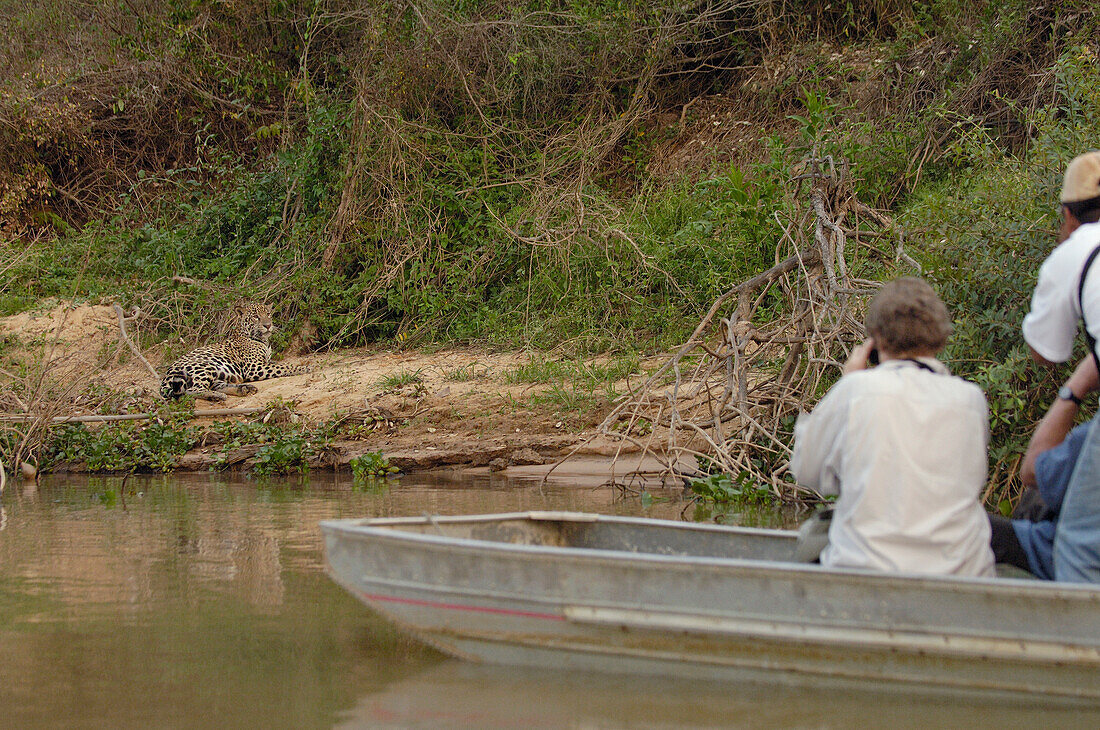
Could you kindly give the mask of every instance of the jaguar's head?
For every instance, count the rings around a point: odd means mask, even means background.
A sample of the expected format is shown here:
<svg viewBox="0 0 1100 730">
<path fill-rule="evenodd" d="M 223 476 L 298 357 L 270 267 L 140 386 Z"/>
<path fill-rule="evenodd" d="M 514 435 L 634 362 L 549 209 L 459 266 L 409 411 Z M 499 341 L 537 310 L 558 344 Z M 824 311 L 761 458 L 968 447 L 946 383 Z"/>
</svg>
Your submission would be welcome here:
<svg viewBox="0 0 1100 730">
<path fill-rule="evenodd" d="M 234 313 L 237 319 L 235 330 L 238 334 L 252 339 L 266 342 L 274 331 L 270 307 L 265 304 L 253 302 L 246 302 L 234 305 Z"/>
</svg>

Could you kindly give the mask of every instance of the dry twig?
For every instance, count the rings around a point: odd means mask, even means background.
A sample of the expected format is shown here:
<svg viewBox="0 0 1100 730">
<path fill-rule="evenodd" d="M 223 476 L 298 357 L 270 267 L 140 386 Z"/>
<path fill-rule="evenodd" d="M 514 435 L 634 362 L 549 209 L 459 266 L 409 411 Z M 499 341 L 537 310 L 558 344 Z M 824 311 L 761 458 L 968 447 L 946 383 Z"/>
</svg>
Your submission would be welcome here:
<svg viewBox="0 0 1100 730">
<path fill-rule="evenodd" d="M 130 338 L 127 333 L 125 323 L 126 317 L 122 308 L 115 302 L 112 306 L 118 318 L 120 333 L 120 338 L 129 348 L 134 355 L 145 367 L 148 371 L 155 379 L 159 379 L 159 375 L 142 354 L 136 345 Z"/>
</svg>

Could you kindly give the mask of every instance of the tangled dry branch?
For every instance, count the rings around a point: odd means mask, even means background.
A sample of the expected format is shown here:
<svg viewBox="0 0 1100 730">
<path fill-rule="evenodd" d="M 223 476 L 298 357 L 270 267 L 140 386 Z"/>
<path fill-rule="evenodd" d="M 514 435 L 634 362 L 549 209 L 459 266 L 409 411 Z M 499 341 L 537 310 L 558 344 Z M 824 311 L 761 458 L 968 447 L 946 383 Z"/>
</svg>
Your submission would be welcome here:
<svg viewBox="0 0 1100 730">
<path fill-rule="evenodd" d="M 857 278 L 853 273 L 869 255 L 885 255 L 869 243 L 884 234 L 899 236 L 890 264 L 917 266 L 902 250 L 900 234 L 888 217 L 861 204 L 854 195 L 845 161 L 812 157 L 794 179 L 794 216 L 786 225 L 776 216 L 782 230 L 773 266 L 726 291 L 714 303 L 685 344 L 636 390 L 622 399 L 601 425 L 600 433 L 633 444 L 661 459 L 670 475 L 681 477 L 721 471 L 769 487 L 781 499 L 797 499 L 800 491 L 786 478 L 790 435 L 795 416 L 816 401 L 850 349 L 865 336 L 861 315 L 867 296 L 877 288 L 877 282 Z M 784 314 L 769 318 L 763 307 Z"/>
</svg>

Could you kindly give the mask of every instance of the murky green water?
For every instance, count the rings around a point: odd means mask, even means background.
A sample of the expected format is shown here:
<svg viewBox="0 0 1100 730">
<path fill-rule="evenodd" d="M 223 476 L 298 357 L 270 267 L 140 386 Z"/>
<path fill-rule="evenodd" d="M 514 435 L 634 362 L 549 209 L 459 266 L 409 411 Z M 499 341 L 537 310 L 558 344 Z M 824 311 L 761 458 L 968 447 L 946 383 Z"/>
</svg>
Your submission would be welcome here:
<svg viewBox="0 0 1100 730">
<path fill-rule="evenodd" d="M 400 635 L 330 581 L 324 572 L 318 521 L 325 518 L 568 509 L 675 518 L 682 506 L 659 502 L 644 510 L 639 500 L 620 500 L 610 489 L 580 489 L 468 477 L 449 480 L 406 477 L 380 493 L 354 492 L 347 480 L 328 476 L 265 483 L 201 475 L 130 480 L 124 500 L 117 497 L 120 480 L 52 477 L 34 492 L 12 484 L 2 498 L 4 528 L 0 532 L 0 727 L 208 728 L 445 727 L 503 728 L 832 727 L 1071 726 L 1100 727 L 1100 712 L 926 700 L 888 694 L 843 694 L 764 686 L 734 687 L 626 677 L 553 673 L 471 665 L 449 659 Z"/>
</svg>

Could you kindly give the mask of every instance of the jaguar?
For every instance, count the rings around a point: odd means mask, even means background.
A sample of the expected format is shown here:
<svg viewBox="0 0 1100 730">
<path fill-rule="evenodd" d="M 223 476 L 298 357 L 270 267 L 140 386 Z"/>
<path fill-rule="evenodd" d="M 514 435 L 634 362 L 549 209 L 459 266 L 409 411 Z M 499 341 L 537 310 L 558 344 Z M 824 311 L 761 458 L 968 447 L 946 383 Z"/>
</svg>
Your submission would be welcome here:
<svg viewBox="0 0 1100 730">
<path fill-rule="evenodd" d="M 267 379 L 308 373 L 310 368 L 271 362 L 272 349 L 268 341 L 274 329 L 270 308 L 263 303 L 244 302 L 234 305 L 233 315 L 234 324 L 227 340 L 197 348 L 187 353 L 169 367 L 161 383 L 160 392 L 164 399 L 178 399 L 187 394 L 210 401 L 225 401 L 228 394 L 242 396 L 257 392 L 257 388 L 249 383 Z"/>
</svg>

